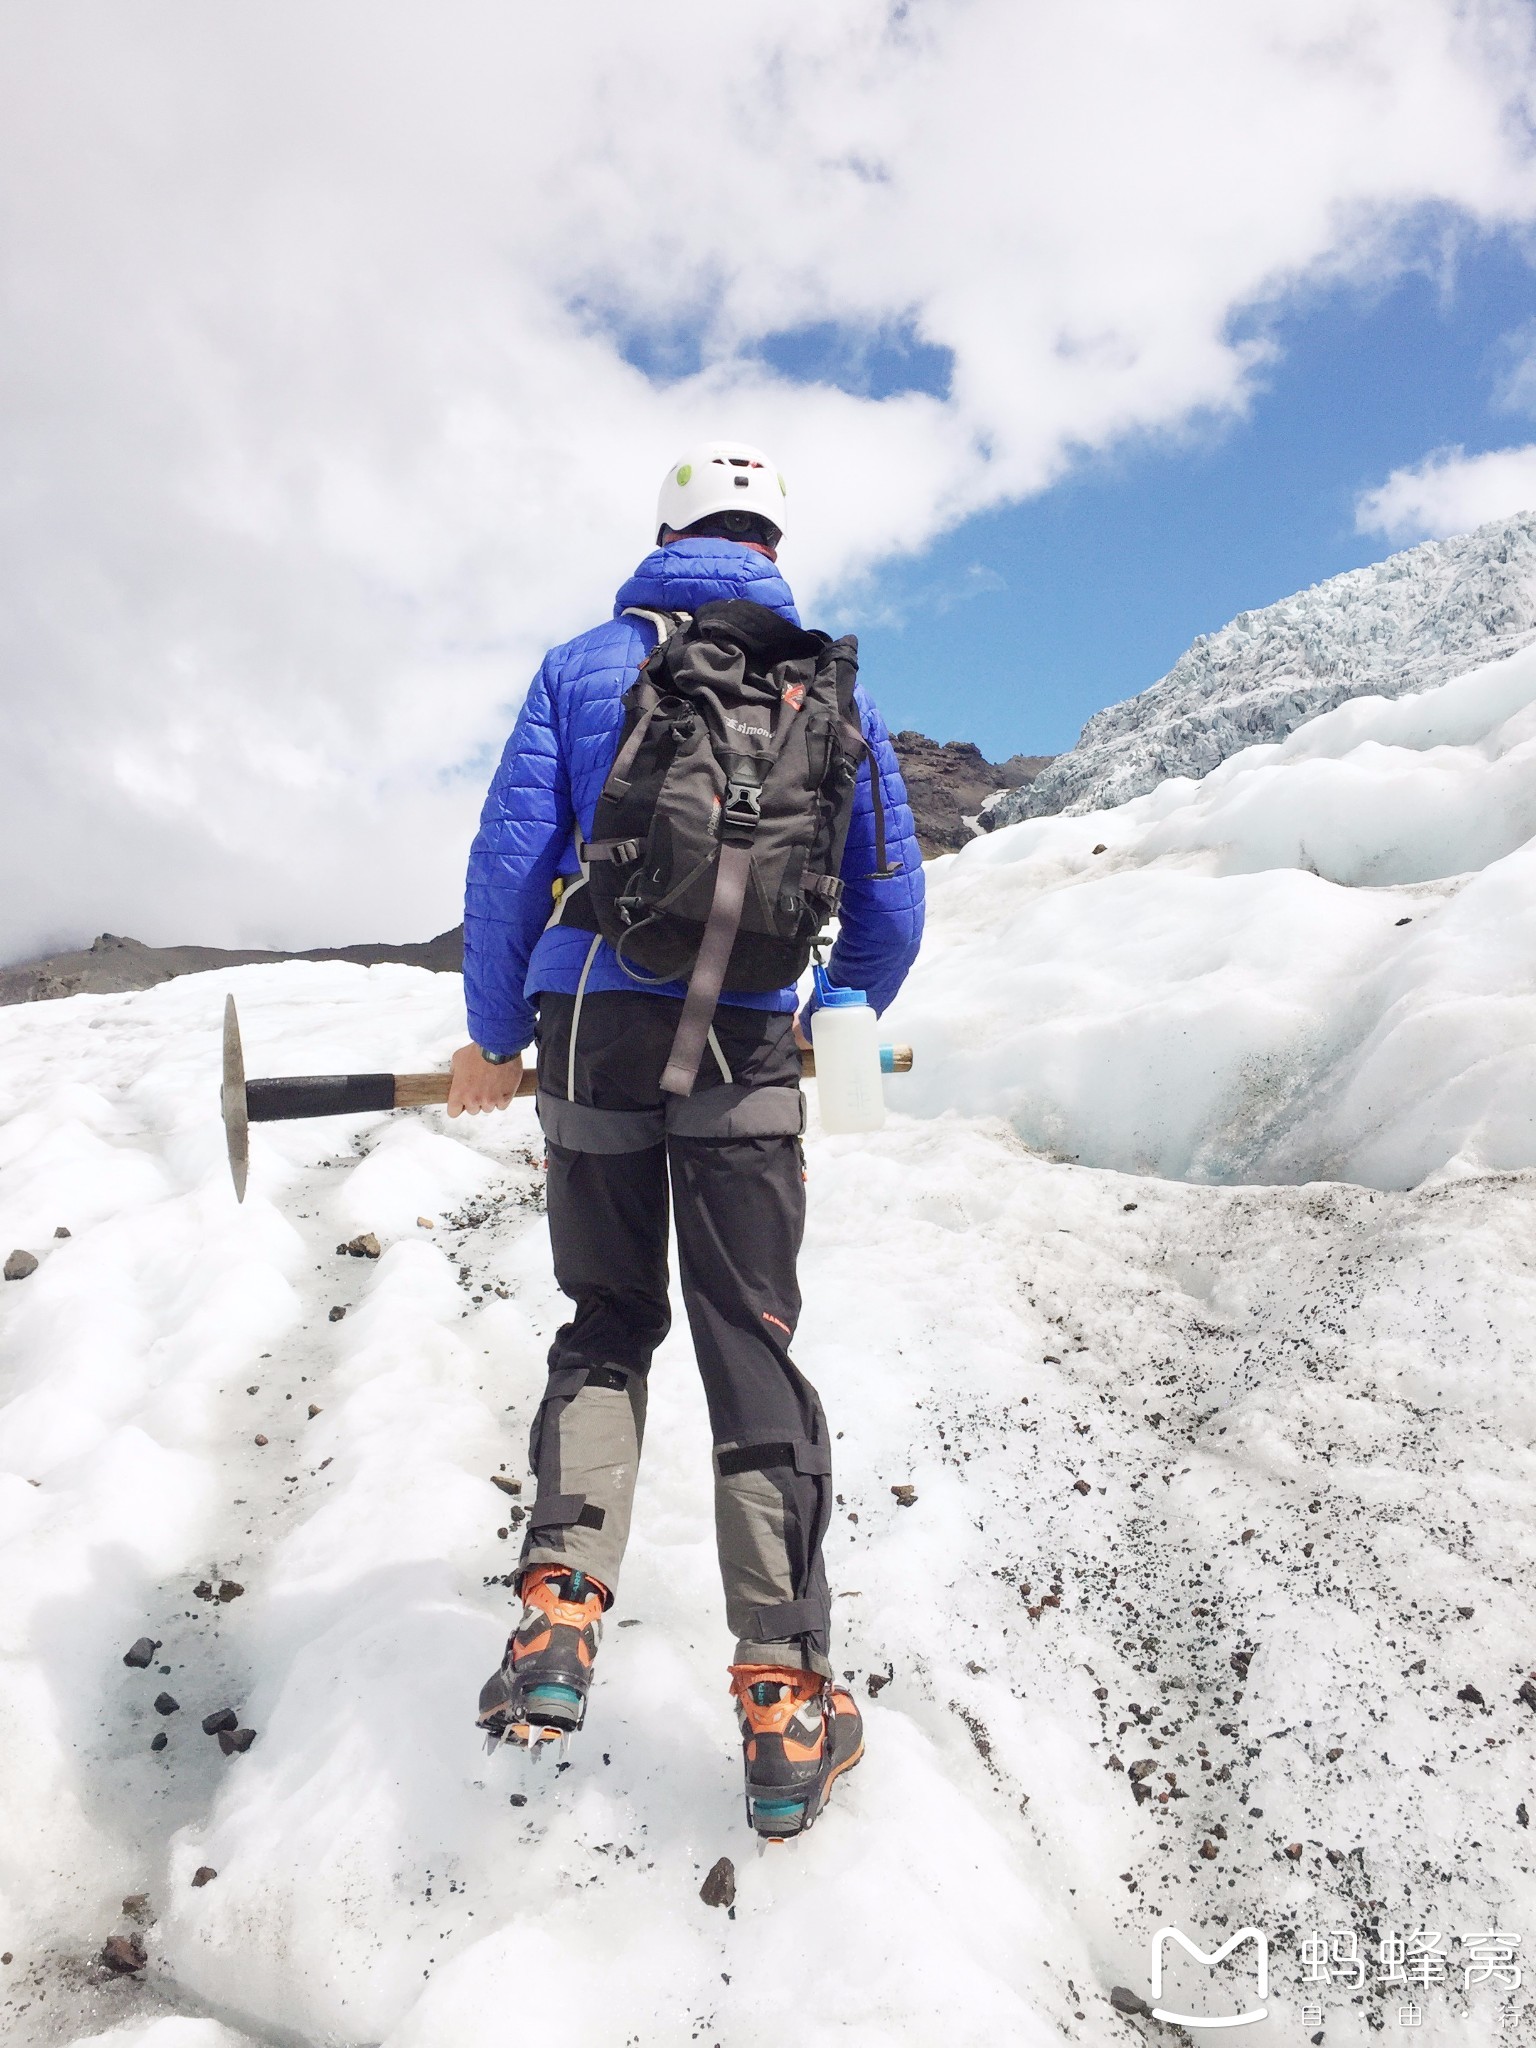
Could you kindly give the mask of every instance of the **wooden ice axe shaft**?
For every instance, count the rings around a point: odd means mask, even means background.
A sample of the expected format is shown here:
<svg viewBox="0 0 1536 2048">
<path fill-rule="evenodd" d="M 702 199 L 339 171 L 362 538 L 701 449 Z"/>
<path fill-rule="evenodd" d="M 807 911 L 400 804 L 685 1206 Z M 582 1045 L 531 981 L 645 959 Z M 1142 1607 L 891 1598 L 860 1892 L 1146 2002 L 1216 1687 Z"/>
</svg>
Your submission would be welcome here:
<svg viewBox="0 0 1536 2048">
<path fill-rule="evenodd" d="M 243 1200 L 249 1158 L 248 1125 L 254 1122 L 289 1120 L 446 1104 L 452 1077 L 444 1072 L 412 1074 L 368 1073 L 246 1079 L 234 998 L 225 1001 L 222 1105 L 231 1169 L 239 1199 Z M 911 1070 L 914 1056 L 910 1046 L 881 1047 L 882 1071 L 903 1074 Z M 515 1093 L 520 1098 L 537 1092 L 536 1070 L 524 1066 Z M 802 1076 L 815 1077 L 814 1053 L 800 1053 Z"/>
</svg>

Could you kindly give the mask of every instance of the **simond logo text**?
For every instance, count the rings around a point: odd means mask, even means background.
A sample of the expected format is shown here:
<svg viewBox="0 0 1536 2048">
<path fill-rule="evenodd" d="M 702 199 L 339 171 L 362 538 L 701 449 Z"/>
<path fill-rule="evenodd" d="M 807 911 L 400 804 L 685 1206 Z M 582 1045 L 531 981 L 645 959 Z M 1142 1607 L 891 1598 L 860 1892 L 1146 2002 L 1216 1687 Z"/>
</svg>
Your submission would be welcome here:
<svg viewBox="0 0 1536 2048">
<path fill-rule="evenodd" d="M 1225 2028 L 1253 2023 L 1267 2018 L 1268 1976 L 1268 1944 L 1266 1935 L 1257 1927 L 1247 1927 L 1239 1931 L 1212 1953 L 1206 1954 L 1177 1929 L 1163 1928 L 1153 1937 L 1151 1945 L 1151 1978 L 1153 2001 L 1153 2017 L 1161 2021 L 1193 2028 Z M 1250 1938 L 1256 1945 L 1258 1961 L 1258 2008 L 1222 2017 L 1201 2017 L 1178 2013 L 1161 2008 L 1165 1943 L 1176 1942 L 1191 1956 L 1209 1967 L 1214 1967 Z"/>
<path fill-rule="evenodd" d="M 767 739 L 771 736 L 768 728 L 748 724 L 737 720 L 726 714 L 722 714 L 726 725 L 734 731 L 743 735 Z"/>
</svg>

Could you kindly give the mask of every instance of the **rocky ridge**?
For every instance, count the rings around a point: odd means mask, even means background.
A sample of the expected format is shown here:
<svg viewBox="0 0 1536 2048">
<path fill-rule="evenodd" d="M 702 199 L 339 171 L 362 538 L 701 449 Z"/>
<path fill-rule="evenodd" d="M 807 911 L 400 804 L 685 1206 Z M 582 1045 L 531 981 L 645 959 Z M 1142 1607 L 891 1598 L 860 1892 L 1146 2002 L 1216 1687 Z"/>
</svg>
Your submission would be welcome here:
<svg viewBox="0 0 1536 2048">
<path fill-rule="evenodd" d="M 0 1006 L 87 994 L 119 993 L 146 989 L 187 974 L 249 964 L 268 964 L 297 959 L 320 962 L 341 960 L 368 966 L 389 963 L 417 965 L 439 972 L 459 972 L 462 966 L 462 926 L 424 942 L 364 944 L 297 952 L 193 946 L 152 947 L 132 938 L 103 932 L 89 948 L 50 956 L 37 961 L 0 969 Z"/>
<path fill-rule="evenodd" d="M 940 744 L 917 731 L 904 730 L 893 735 L 893 745 L 899 761 L 924 858 L 955 852 L 975 835 L 971 821 L 998 792 L 1025 787 L 1049 765 L 1052 757 L 1016 755 L 1001 764 L 988 762 L 973 743 L 958 741 Z"/>
<path fill-rule="evenodd" d="M 182 975 L 248 964 L 267 964 L 294 959 L 317 961 L 343 960 L 366 966 L 396 963 L 455 973 L 462 971 L 463 929 L 461 925 L 424 942 L 361 944 L 296 952 L 192 946 L 152 947 L 132 938 L 104 932 L 88 947 L 0 970 L 0 1006 L 87 994 L 118 993 L 149 988 Z M 940 744 L 915 731 L 904 731 L 893 738 L 925 858 L 955 851 L 974 834 L 970 821 L 995 792 L 1023 785 L 1049 763 L 1050 756 L 1016 756 L 1001 764 L 988 763 L 974 745 L 963 741 Z"/>
<path fill-rule="evenodd" d="M 1255 744 L 1280 741 L 1304 722 L 1352 697 L 1371 694 L 1393 697 L 1423 691 L 1483 663 L 1506 657 L 1536 639 L 1536 515 L 1536 510 L 1489 523 L 1464 536 L 1421 544 L 1372 566 L 1342 574 L 1261 610 L 1244 612 L 1218 632 L 1199 637 L 1165 677 L 1138 695 L 1095 714 L 1075 745 L 1030 782 L 995 799 L 980 818 L 986 830 L 1044 815 L 1087 812 L 1122 804 L 1176 775 L 1200 779 L 1231 755 Z"/>
</svg>

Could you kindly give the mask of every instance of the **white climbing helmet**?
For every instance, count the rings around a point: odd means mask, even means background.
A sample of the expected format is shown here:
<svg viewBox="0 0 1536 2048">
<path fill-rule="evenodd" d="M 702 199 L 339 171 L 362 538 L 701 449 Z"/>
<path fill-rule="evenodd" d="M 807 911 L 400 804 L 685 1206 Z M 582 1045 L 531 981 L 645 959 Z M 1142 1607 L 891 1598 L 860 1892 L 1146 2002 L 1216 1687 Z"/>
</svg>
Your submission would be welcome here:
<svg viewBox="0 0 1536 2048">
<path fill-rule="evenodd" d="M 781 536 L 784 528 L 786 485 L 766 453 L 748 444 L 734 441 L 710 441 L 691 450 L 669 469 L 660 489 L 657 508 L 657 539 L 664 528 L 681 531 L 700 519 L 718 513 L 734 511 L 750 513 L 768 522 Z"/>
</svg>

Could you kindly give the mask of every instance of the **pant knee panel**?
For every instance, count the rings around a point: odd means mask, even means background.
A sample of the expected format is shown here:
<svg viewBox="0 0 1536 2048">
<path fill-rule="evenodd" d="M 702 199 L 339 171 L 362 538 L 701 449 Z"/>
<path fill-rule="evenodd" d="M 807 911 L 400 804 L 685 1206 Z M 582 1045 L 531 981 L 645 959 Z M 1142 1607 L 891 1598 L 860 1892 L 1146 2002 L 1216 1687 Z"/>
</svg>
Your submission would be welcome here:
<svg viewBox="0 0 1536 2048">
<path fill-rule="evenodd" d="M 831 1512 L 831 1460 L 828 1445 L 803 1438 L 783 1438 L 718 1446 L 716 1453 L 716 1523 L 729 1623 L 740 1640 L 765 1642 L 806 1636 L 824 1649 L 830 1626 L 829 1600 L 819 1550 Z"/>
<path fill-rule="evenodd" d="M 645 1417 L 645 1376 L 615 1366 L 561 1367 L 552 1372 L 530 1434 L 530 1463 L 536 1479 L 522 1562 L 561 1561 L 588 1571 L 613 1591 L 627 1542 Z"/>
</svg>

